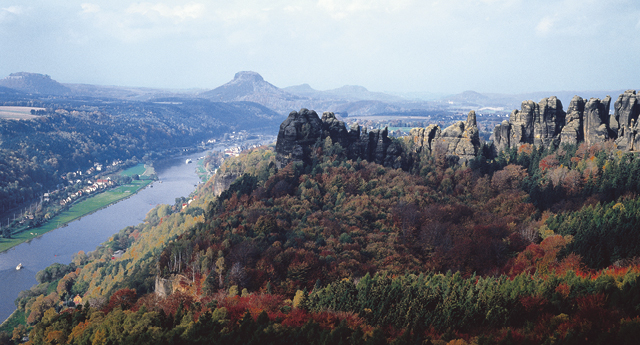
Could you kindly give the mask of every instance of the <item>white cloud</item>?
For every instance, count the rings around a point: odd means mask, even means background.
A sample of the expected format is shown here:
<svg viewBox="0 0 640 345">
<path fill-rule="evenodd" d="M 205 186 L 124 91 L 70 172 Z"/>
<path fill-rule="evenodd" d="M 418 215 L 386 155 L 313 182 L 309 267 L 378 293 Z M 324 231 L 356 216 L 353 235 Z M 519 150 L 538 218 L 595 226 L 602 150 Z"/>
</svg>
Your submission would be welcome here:
<svg viewBox="0 0 640 345">
<path fill-rule="evenodd" d="M 128 7 L 125 12 L 129 14 L 140 14 L 149 17 L 154 17 L 158 16 L 180 20 L 199 18 L 203 13 L 205 9 L 205 5 L 198 3 L 191 3 L 184 5 L 170 6 L 163 3 L 137 3 Z"/>
<path fill-rule="evenodd" d="M 351 15 L 364 14 L 372 11 L 383 12 L 394 12 L 407 7 L 411 1 L 409 0 L 369 0 L 318 0 L 317 7 L 326 12 L 334 19 L 341 20 Z"/>
<path fill-rule="evenodd" d="M 549 16 L 544 16 L 538 23 L 535 29 L 537 33 L 541 35 L 545 35 L 549 34 L 554 27 L 555 23 L 556 23 L 557 19 Z"/>
<path fill-rule="evenodd" d="M 0 24 L 12 25 L 11 23 L 15 20 L 17 20 L 18 16 L 22 15 L 25 11 L 24 7 L 18 6 L 11 6 L 4 8 L 0 8 Z"/>
<path fill-rule="evenodd" d="M 83 3 L 82 5 L 81 3 L 82 13 L 96 13 L 100 11 L 100 6 L 95 4 L 87 3 Z"/>
<path fill-rule="evenodd" d="M 5 11 L 12 14 L 17 15 L 21 14 L 25 11 L 24 10 L 21 6 L 9 6 L 11 7 L 3 8 L 2 7 L 2 11 Z"/>
</svg>

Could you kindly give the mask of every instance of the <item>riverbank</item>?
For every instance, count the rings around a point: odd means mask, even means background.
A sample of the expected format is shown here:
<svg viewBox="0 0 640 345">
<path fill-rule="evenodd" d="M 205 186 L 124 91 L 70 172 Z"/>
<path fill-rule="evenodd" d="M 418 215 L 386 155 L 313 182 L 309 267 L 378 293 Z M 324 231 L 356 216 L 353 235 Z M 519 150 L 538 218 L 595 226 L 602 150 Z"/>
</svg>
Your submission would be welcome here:
<svg viewBox="0 0 640 345">
<path fill-rule="evenodd" d="M 19 295 L 20 291 L 27 290 L 38 283 L 35 277 L 38 271 L 42 270 L 54 263 L 69 264 L 79 251 L 90 252 L 127 226 L 135 226 L 143 222 L 148 211 L 160 204 L 174 205 L 176 198 L 189 195 L 200 180 L 195 172 L 195 164 L 185 164 L 185 159 L 190 158 L 194 161 L 204 153 L 192 153 L 173 157 L 165 157 L 154 162 L 155 174 L 162 183 L 156 182 L 125 199 L 69 223 L 66 227 L 51 231 L 0 254 L 0 315 L 0 322 L 8 318 L 15 309 L 14 301 Z M 19 271 L 14 270 L 18 263 L 22 263 L 25 267 Z"/>
<path fill-rule="evenodd" d="M 24 312 L 20 310 L 16 309 L 9 317 L 0 324 L 0 332 L 6 332 L 9 334 L 11 334 L 14 328 L 21 324 L 24 325 L 26 324 L 26 316 Z"/>
<path fill-rule="evenodd" d="M 120 175 L 125 176 L 139 175 L 141 179 L 133 180 L 129 184 L 121 185 L 90 197 L 74 204 L 68 209 L 62 212 L 49 220 L 44 224 L 38 227 L 26 229 L 20 232 L 12 234 L 12 238 L 0 238 L 0 253 L 10 249 L 17 245 L 31 240 L 43 234 L 61 227 L 65 226 L 70 222 L 100 210 L 129 197 L 146 187 L 153 182 L 150 176 L 156 172 L 151 167 L 140 164 L 120 172 Z"/>
</svg>

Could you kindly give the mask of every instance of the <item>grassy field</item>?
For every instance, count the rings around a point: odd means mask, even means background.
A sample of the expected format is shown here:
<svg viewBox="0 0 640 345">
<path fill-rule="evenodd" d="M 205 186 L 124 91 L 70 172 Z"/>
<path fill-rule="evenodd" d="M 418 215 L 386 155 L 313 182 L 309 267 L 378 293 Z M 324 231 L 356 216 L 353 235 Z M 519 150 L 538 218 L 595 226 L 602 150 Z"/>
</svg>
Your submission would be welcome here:
<svg viewBox="0 0 640 345">
<path fill-rule="evenodd" d="M 28 119 L 36 118 L 37 116 L 30 113 L 32 109 L 35 110 L 46 110 L 43 108 L 31 107 L 9 106 L 0 106 L 0 119 L 4 119 L 27 120 Z"/>
<path fill-rule="evenodd" d="M 125 176 L 142 175 L 146 170 L 145 165 L 141 164 L 139 164 L 137 165 L 129 168 L 121 172 L 121 175 Z"/>
<path fill-rule="evenodd" d="M 196 170 L 196 172 L 201 180 L 201 181 L 206 182 L 209 178 L 210 176 L 204 165 L 204 159 L 201 159 L 197 161 Z"/>
<path fill-rule="evenodd" d="M 151 175 L 155 173 L 155 172 L 154 168 L 145 164 L 139 164 L 135 166 L 127 169 L 122 172 L 121 173 L 122 176 L 129 176 L 138 175 L 142 179 L 148 179 Z"/>
<path fill-rule="evenodd" d="M 1 325 L 0 330 L 0 332 L 4 331 L 11 335 L 14 328 L 21 324 L 23 325 L 26 324 L 26 316 L 24 312 L 19 310 L 17 310 Z"/>
<path fill-rule="evenodd" d="M 77 203 L 75 203 L 68 209 L 56 216 L 40 227 L 28 229 L 18 233 L 13 234 L 11 239 L 0 238 L 0 252 L 7 250 L 16 245 L 34 238 L 45 233 L 53 230 L 85 215 L 92 213 L 118 201 L 128 197 L 134 194 L 154 181 L 147 179 L 142 179 L 140 180 L 133 180 L 130 184 L 118 186 L 112 189 L 96 195 Z M 141 165 L 128 169 L 124 173 L 130 170 L 135 172 L 128 172 L 132 175 L 141 169 L 145 171 L 145 166 Z"/>
</svg>

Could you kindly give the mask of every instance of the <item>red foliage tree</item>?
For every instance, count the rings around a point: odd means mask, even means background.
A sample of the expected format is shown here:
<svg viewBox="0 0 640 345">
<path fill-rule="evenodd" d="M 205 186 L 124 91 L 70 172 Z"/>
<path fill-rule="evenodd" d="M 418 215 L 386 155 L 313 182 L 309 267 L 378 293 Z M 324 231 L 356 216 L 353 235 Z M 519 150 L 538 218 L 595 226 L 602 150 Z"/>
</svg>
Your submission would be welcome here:
<svg viewBox="0 0 640 345">
<path fill-rule="evenodd" d="M 123 310 L 129 309 L 135 305 L 137 300 L 137 294 L 135 290 L 131 289 L 124 288 L 117 291 L 111 296 L 107 305 L 103 310 L 106 313 L 108 313 L 114 309 L 119 308 Z"/>
</svg>

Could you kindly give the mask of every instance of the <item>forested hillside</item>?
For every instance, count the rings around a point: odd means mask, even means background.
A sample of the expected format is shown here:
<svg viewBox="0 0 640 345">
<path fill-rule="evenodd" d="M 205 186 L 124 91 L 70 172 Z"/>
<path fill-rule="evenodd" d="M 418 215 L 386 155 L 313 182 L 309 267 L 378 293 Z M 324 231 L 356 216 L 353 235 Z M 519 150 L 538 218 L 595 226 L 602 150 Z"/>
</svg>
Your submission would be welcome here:
<svg viewBox="0 0 640 345">
<path fill-rule="evenodd" d="M 411 172 L 388 168 L 369 162 L 348 160 L 341 146 L 328 141 L 315 148 L 309 164 L 292 163 L 277 170 L 273 148 L 260 148 L 225 161 L 220 170 L 245 172 L 220 197 L 213 196 L 213 180 L 201 187 L 184 210 L 179 204 L 152 209 L 144 224 L 124 229 L 93 253 L 79 253 L 72 264 L 39 274 L 40 285 L 22 293 L 17 302 L 29 325 L 14 329 L 14 339 L 29 333 L 30 343 L 154 343 L 274 343 L 334 344 L 338 343 L 529 344 L 635 343 L 640 332 L 640 267 L 638 263 L 637 199 L 639 159 L 632 153 L 621 154 L 612 143 L 543 149 L 528 144 L 506 150 L 496 157 L 482 156 L 492 150 L 481 149 L 478 157 L 464 165 L 454 165 L 443 155 L 421 154 Z M 413 141 L 393 139 L 411 153 Z M 111 259 L 117 249 L 127 250 L 121 258 Z M 81 307 L 69 301 L 76 296 L 82 296 Z"/>
<path fill-rule="evenodd" d="M 227 104 L 198 100 L 160 100 L 156 103 L 66 99 L 62 98 L 51 101 L 19 101 L 5 102 L 5 105 L 39 107 L 47 109 L 35 112 L 38 117 L 31 120 L 0 120 L 0 207 L 9 207 L 54 188 L 61 182 L 60 176 L 70 171 L 85 170 L 97 163 L 106 165 L 118 160 L 155 158 L 162 154 L 178 153 L 184 147 L 193 147 L 200 143 L 236 130 L 273 130 L 279 121 L 279 115 L 255 103 L 241 102 Z"/>
</svg>

